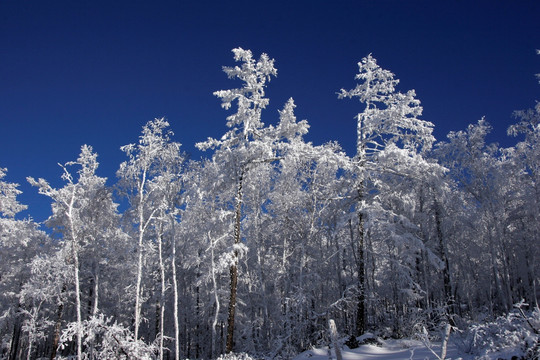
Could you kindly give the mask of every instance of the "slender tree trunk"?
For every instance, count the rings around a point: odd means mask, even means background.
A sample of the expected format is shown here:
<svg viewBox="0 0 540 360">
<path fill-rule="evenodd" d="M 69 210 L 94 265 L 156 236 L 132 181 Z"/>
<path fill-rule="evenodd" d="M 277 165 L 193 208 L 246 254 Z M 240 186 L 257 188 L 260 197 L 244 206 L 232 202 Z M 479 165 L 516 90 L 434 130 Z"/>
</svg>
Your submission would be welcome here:
<svg viewBox="0 0 540 360">
<path fill-rule="evenodd" d="M 341 347 L 340 349 L 337 328 L 334 320 L 330 318 L 329 323 L 329 329 L 331 341 L 334 348 L 336 359 L 337 360 L 342 360 Z"/>
<path fill-rule="evenodd" d="M 138 232 L 138 251 L 137 274 L 135 294 L 135 303 L 134 326 L 134 339 L 138 341 L 140 320 L 141 304 L 141 290 L 142 274 L 143 252 L 143 240 L 145 228 L 144 209 L 144 190 L 146 179 L 146 169 L 143 169 L 142 178 L 138 190 L 139 194 L 138 215 L 139 219 Z"/>
<path fill-rule="evenodd" d="M 71 237 L 71 246 L 73 261 L 74 273 L 76 308 L 77 330 L 77 359 L 80 360 L 82 359 L 82 324 L 81 307 L 80 290 L 79 269 L 78 246 L 78 240 L 75 231 L 74 223 L 73 218 L 73 210 L 75 198 L 75 187 L 73 187 L 73 191 L 68 210 L 68 217 L 70 225 Z"/>
<path fill-rule="evenodd" d="M 27 351 L 27 355 L 26 359 L 29 360 L 31 360 L 31 356 L 33 349 L 32 344 L 33 346 L 33 335 L 31 334 L 29 334 L 28 341 L 29 342 Z M 34 329 L 31 330 L 34 331 Z"/>
<path fill-rule="evenodd" d="M 21 325 L 22 320 L 20 315 L 17 315 L 15 319 L 15 325 L 14 323 L 13 333 L 11 341 L 10 351 L 9 356 L 9 360 L 15 360 L 19 358 L 18 354 L 20 349 L 20 337 L 22 330 L 22 323 Z M 18 312 L 21 306 L 19 303 L 17 312 Z"/>
<path fill-rule="evenodd" d="M 92 315 L 95 317 L 97 314 L 98 310 L 99 292 L 99 278 L 100 272 L 99 261 L 98 261 L 95 267 L 94 284 L 94 299 L 93 304 Z"/>
<path fill-rule="evenodd" d="M 88 318 L 94 317 L 97 315 L 98 307 L 98 295 L 99 273 L 99 263 L 97 260 L 93 265 L 93 277 L 90 278 L 90 284 L 88 292 L 88 307 L 87 311 Z M 94 359 L 94 350 L 96 341 L 94 339 L 89 345 L 87 350 L 89 354 L 87 358 Z"/>
<path fill-rule="evenodd" d="M 439 244 L 439 250 L 441 258 L 444 264 L 443 273 L 443 285 L 445 301 L 447 307 L 446 311 L 448 316 L 454 313 L 454 308 L 452 296 L 452 289 L 450 275 L 450 270 L 446 247 L 442 230 L 441 216 L 439 203 L 435 200 L 434 204 L 435 208 L 435 221 L 437 237 Z"/>
<path fill-rule="evenodd" d="M 164 323 L 165 301 L 165 268 L 163 260 L 162 247 L 162 237 L 163 231 L 162 228 L 158 237 L 158 244 L 159 262 L 161 283 L 160 302 L 159 323 L 160 321 L 159 332 L 160 336 L 159 345 L 159 359 L 161 360 L 163 359 L 164 329 Z M 163 226 L 162 222 L 160 226 Z M 162 218 L 164 215 L 162 213 Z"/>
<path fill-rule="evenodd" d="M 43 301 L 42 299 L 37 306 L 34 304 L 32 311 L 30 314 L 30 322 L 28 332 L 28 343 L 27 356 L 27 360 L 31 360 L 32 354 L 34 350 L 33 346 L 36 336 L 36 326 L 37 318 Z"/>
<path fill-rule="evenodd" d="M 141 307 L 140 298 L 141 284 L 142 276 L 143 248 L 142 250 L 143 244 L 143 234 L 142 230 L 139 230 L 138 249 L 137 277 L 136 281 L 135 298 L 135 318 L 134 322 L 135 329 L 134 327 L 135 340 L 138 340 Z"/>
<path fill-rule="evenodd" d="M 512 287 L 511 285 L 513 276 L 512 277 L 509 255 L 510 252 L 505 244 L 505 240 L 508 235 L 503 227 L 499 232 L 500 236 L 498 241 L 501 254 L 502 269 L 503 273 L 502 278 L 505 292 L 505 296 L 508 306 L 509 312 L 512 308 L 514 303 Z"/>
<path fill-rule="evenodd" d="M 366 151 L 365 143 L 364 122 L 363 116 L 359 115 L 357 123 L 357 150 L 356 159 L 358 162 L 356 165 L 356 171 L 360 181 L 357 188 L 358 196 L 357 210 L 358 222 L 357 266 L 358 268 L 358 298 L 356 324 L 356 335 L 360 336 L 366 331 L 366 298 L 365 294 L 366 288 L 364 245 L 365 235 L 364 220 L 364 209 L 360 208 L 365 198 L 365 173 Z M 369 109 L 370 105 L 368 100 L 364 114 Z"/>
<path fill-rule="evenodd" d="M 195 357 L 197 360 L 200 356 L 200 322 L 196 320 L 194 333 L 195 335 Z M 196 295 L 196 311 L 195 318 L 198 319 L 200 318 L 200 310 L 201 306 L 200 297 L 200 287 L 197 285 L 195 289 Z M 197 283 L 198 283 L 201 276 L 201 275 L 198 269 L 197 274 Z"/>
<path fill-rule="evenodd" d="M 450 324 L 446 324 L 445 330 L 445 334 L 444 336 L 442 345 L 441 350 L 441 355 L 440 359 L 443 360 L 445 360 L 446 359 L 447 349 L 448 342 L 451 330 L 451 326 Z"/>
<path fill-rule="evenodd" d="M 212 276 L 212 281 L 214 293 L 215 302 L 216 306 L 215 311 L 212 327 L 212 335 L 211 354 L 213 358 L 217 356 L 216 339 L 217 341 L 217 330 L 216 328 L 218 324 L 219 315 L 220 309 L 220 305 L 217 286 L 215 267 L 214 256 L 214 244 L 211 244 L 211 254 Z"/>
<path fill-rule="evenodd" d="M 505 296 L 501 282 L 501 277 L 498 263 L 497 259 L 496 248 L 495 243 L 494 245 L 493 235 L 490 230 L 488 230 L 489 234 L 490 246 L 491 264 L 492 268 L 492 273 L 495 284 L 496 289 L 496 293 L 498 297 L 498 303 L 502 306 L 505 313 L 508 313 L 509 309 L 506 296 Z"/>
<path fill-rule="evenodd" d="M 178 308 L 178 286 L 176 270 L 176 234 L 174 230 L 174 219 L 172 219 L 173 223 L 172 253 L 172 264 L 171 262 L 172 270 L 173 283 L 174 301 L 173 308 L 175 339 L 175 360 L 179 360 L 180 351 L 179 350 L 179 322 L 178 317 L 179 319 Z"/>
<path fill-rule="evenodd" d="M 57 318 L 54 329 L 54 332 L 51 351 L 50 360 L 54 360 L 56 357 L 56 355 L 59 343 L 61 324 L 62 319 L 63 315 L 63 299 L 58 306 L 57 314 Z M 61 292 L 61 298 L 63 298 L 63 296 L 62 296 L 67 290 L 66 284 L 63 284 Z"/>
<path fill-rule="evenodd" d="M 366 287 L 365 274 L 364 245 L 364 238 L 365 234 L 363 210 L 359 209 L 358 212 L 358 239 L 357 250 L 358 292 L 356 326 L 356 335 L 361 336 L 366 331 L 366 300 L 365 291 Z M 363 198 L 363 185 L 361 185 L 358 190 L 359 200 L 360 203 Z"/>
<path fill-rule="evenodd" d="M 256 248 L 257 264 L 257 273 L 260 283 L 260 293 L 262 296 L 262 303 L 258 304 L 260 313 L 259 316 L 262 316 L 262 323 L 260 327 L 260 332 L 257 333 L 257 341 L 261 344 L 264 340 L 266 349 L 270 349 L 271 345 L 271 337 L 269 333 L 269 326 L 270 318 L 269 320 L 268 300 L 266 284 L 266 275 L 264 271 L 264 262 L 265 256 L 261 253 L 264 246 L 261 234 L 263 233 L 259 221 L 261 217 L 261 209 L 257 207 L 257 211 L 255 217 L 255 229 L 257 249 Z M 263 203 L 260 200 L 259 203 Z"/>
<path fill-rule="evenodd" d="M 235 321 L 236 301 L 238 277 L 238 251 L 234 250 L 234 263 L 230 267 L 230 298 L 228 312 L 228 325 L 226 347 L 226 353 L 232 352 L 234 347 L 234 331 Z M 242 206 L 243 184 L 244 169 L 242 169 L 238 180 L 238 186 L 236 198 L 234 233 L 234 239 L 235 245 L 240 244 L 241 230 L 241 214 Z"/>
<path fill-rule="evenodd" d="M 226 345 L 226 353 L 232 353 L 234 346 L 234 331 L 235 321 L 236 299 L 237 293 L 238 271 L 237 267 L 238 261 L 238 252 L 236 251 L 234 252 L 235 263 L 230 267 L 230 298 L 228 312 L 228 325 Z"/>
<path fill-rule="evenodd" d="M 78 254 L 76 248 L 76 243 L 72 244 L 73 249 L 75 276 L 75 280 L 76 312 L 78 329 L 77 330 L 77 358 L 80 360 L 82 359 L 82 328 L 81 305 L 80 295 L 79 272 L 79 265 Z"/>
<path fill-rule="evenodd" d="M 86 312 L 87 318 L 91 318 L 93 310 L 94 293 L 94 278 L 91 276 L 89 280 L 88 292 L 87 301 L 87 305 Z"/>
<path fill-rule="evenodd" d="M 296 323 L 293 327 L 298 330 L 301 335 L 300 345 L 303 349 L 307 344 L 309 336 L 311 332 L 308 327 L 309 325 L 309 320 L 308 311 L 306 308 L 306 301 L 304 289 L 304 270 L 306 267 L 306 248 L 303 242 L 300 245 L 300 265 L 298 277 L 298 290 L 295 292 L 300 295 L 300 300 L 298 308 L 296 312 L 297 314 L 295 321 Z"/>
<path fill-rule="evenodd" d="M 160 320 L 161 309 L 161 305 L 160 301 L 159 296 L 156 296 L 155 307 L 155 318 L 154 337 L 154 341 L 157 341 L 159 338 L 161 319 Z M 158 346 L 158 355 L 159 353 L 159 344 Z"/>
</svg>

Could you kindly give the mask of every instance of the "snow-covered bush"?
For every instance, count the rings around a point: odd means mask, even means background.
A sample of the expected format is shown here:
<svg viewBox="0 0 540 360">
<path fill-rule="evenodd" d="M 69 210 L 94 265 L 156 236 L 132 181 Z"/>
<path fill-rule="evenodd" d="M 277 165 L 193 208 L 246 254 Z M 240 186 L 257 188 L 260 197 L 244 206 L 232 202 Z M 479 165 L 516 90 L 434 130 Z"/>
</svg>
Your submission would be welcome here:
<svg viewBox="0 0 540 360">
<path fill-rule="evenodd" d="M 469 353 L 482 357 L 491 354 L 496 354 L 499 356 L 518 356 L 527 359 L 537 359 L 540 354 L 540 309 L 536 308 L 532 311 L 526 312 L 522 310 L 523 303 L 516 305 L 516 309 L 505 316 L 498 317 L 495 321 L 471 326 L 466 339 L 466 344 Z"/>
<path fill-rule="evenodd" d="M 246 353 L 227 353 L 229 354 L 224 354 L 220 356 L 217 360 L 256 360 Z"/>
<path fill-rule="evenodd" d="M 82 326 L 83 342 L 85 349 L 83 356 L 86 359 L 152 359 L 157 348 L 152 344 L 149 345 L 140 340 L 135 341 L 133 333 L 128 329 L 121 325 L 116 323 L 110 324 L 111 321 L 101 314 L 82 322 Z M 73 341 L 77 333 L 77 322 L 71 322 L 63 332 L 60 340 L 61 342 L 60 348 L 66 347 L 69 342 Z"/>
</svg>

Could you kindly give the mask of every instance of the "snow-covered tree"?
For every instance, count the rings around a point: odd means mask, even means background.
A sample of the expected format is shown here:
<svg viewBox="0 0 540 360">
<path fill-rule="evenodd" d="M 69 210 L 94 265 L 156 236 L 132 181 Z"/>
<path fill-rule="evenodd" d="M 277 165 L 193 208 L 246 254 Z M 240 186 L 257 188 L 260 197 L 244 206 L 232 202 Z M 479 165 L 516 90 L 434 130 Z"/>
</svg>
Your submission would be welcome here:
<svg viewBox="0 0 540 360">
<path fill-rule="evenodd" d="M 483 284 L 491 286 L 480 286 L 476 289 L 482 292 L 484 298 L 490 301 L 484 305 L 492 311 L 502 311 L 507 312 L 513 304 L 509 273 L 509 246 L 511 241 L 508 235 L 510 194 L 515 191 L 509 192 L 512 185 L 514 176 L 508 173 L 509 160 L 503 156 L 497 144 L 488 144 L 485 137 L 491 132 L 491 127 L 484 118 L 473 124 L 469 125 L 466 131 L 453 132 L 448 135 L 448 142 L 440 143 L 437 150 L 440 160 L 449 170 L 449 175 L 458 183 L 460 188 L 465 192 L 465 202 L 462 207 L 467 206 L 468 211 L 467 216 L 464 220 L 468 225 L 473 227 L 475 241 L 482 249 L 477 257 L 471 257 L 476 261 L 470 265 L 472 274 L 476 273 L 476 277 L 484 277 Z"/>
<path fill-rule="evenodd" d="M 6 182 L 4 179 L 7 174 L 7 169 L 0 167 L 0 339 L 1 343 L 0 353 L 7 353 L 9 358 L 15 358 L 22 357 L 22 336 L 25 317 L 23 312 L 27 310 L 23 301 L 22 303 L 19 295 L 25 284 L 32 277 L 30 264 L 34 255 L 48 250 L 47 244 L 47 236 L 42 232 L 38 230 L 38 225 L 31 219 L 20 220 L 15 217 L 27 207 L 18 201 L 17 196 L 21 194 L 17 184 Z"/>
<path fill-rule="evenodd" d="M 382 69 L 370 54 L 358 63 L 359 69 L 356 79 L 362 81 L 352 90 L 341 90 L 339 98 L 356 97 L 366 106 L 357 116 L 357 151 L 352 161 L 357 203 L 356 209 L 357 217 L 356 225 L 357 231 L 357 255 L 356 255 L 359 292 L 356 327 L 357 336 L 366 330 L 366 265 L 365 261 L 366 237 L 368 232 L 382 231 L 381 235 L 389 239 L 410 239 L 411 230 L 394 228 L 388 220 L 395 216 L 391 207 L 385 207 L 383 198 L 388 194 L 387 180 L 392 179 L 397 175 L 412 178 L 434 166 L 427 163 L 421 155 L 423 151 L 429 150 L 435 140 L 432 134 L 433 124 L 418 118 L 422 114 L 422 109 L 413 89 L 405 93 L 396 92 L 396 87 L 399 82 L 390 71 Z M 377 228 L 371 225 L 383 225 Z M 386 220 L 380 219 L 382 215 Z"/>
<path fill-rule="evenodd" d="M 33 185 L 38 187 L 40 193 L 49 197 L 53 200 L 52 209 L 53 213 L 47 222 L 52 227 L 62 234 L 65 245 L 70 249 L 69 256 L 65 261 L 72 265 L 74 277 L 74 286 L 77 338 L 77 358 L 82 359 L 82 318 L 80 264 L 80 257 L 81 249 L 96 240 L 93 236 L 92 227 L 96 225 L 95 220 L 101 210 L 101 203 L 109 200 L 105 186 L 105 178 L 98 177 L 95 173 L 98 167 L 97 156 L 90 146 L 84 145 L 81 149 L 81 153 L 77 161 L 67 163 L 62 167 L 64 172 L 61 178 L 67 182 L 66 187 L 59 189 L 53 189 L 45 179 L 35 180 L 29 177 L 28 181 Z M 67 168 L 74 165 L 80 166 L 77 180 Z"/>
<path fill-rule="evenodd" d="M 60 247 L 51 249 L 50 253 L 42 253 L 34 257 L 30 263 L 31 275 L 19 294 L 20 302 L 25 320 L 23 328 L 28 333 L 28 340 L 27 359 L 32 358 L 33 354 L 34 342 L 38 345 L 40 340 L 46 340 L 47 331 L 52 329 L 51 358 L 55 357 L 60 338 L 62 317 L 64 317 L 64 307 L 68 304 L 69 294 L 66 286 L 73 283 L 74 273 L 65 260 L 68 256 L 69 249 Z"/>
<path fill-rule="evenodd" d="M 538 305 L 538 298 L 533 294 L 537 293 L 539 268 L 537 267 L 539 254 L 537 245 L 540 241 L 540 224 L 537 217 L 540 212 L 540 102 L 532 109 L 516 112 L 515 115 L 520 121 L 508 129 L 508 133 L 513 136 L 524 135 L 524 139 L 516 144 L 514 148 L 509 151 L 508 155 L 514 165 L 512 169 L 516 183 L 512 190 L 516 199 L 512 212 L 513 224 L 511 232 L 520 239 L 518 249 L 523 250 L 523 254 L 520 258 L 525 260 L 524 267 L 519 272 L 521 280 L 516 286 L 522 290 L 522 295 L 529 303 Z M 526 284 L 525 287 L 519 284 Z"/>
<path fill-rule="evenodd" d="M 180 144 L 170 140 L 173 132 L 167 129 L 169 125 L 165 119 L 161 118 L 149 122 L 144 126 L 138 144 L 129 144 L 121 148 L 130 159 L 122 164 L 116 175 L 120 178 L 119 185 L 130 204 L 130 208 L 127 213 L 134 226 L 133 236 L 137 239 L 136 250 L 137 254 L 136 281 L 134 299 L 134 339 L 139 340 L 139 330 L 142 318 L 141 311 L 144 300 L 143 285 L 144 265 L 147 251 L 151 251 L 154 243 L 149 241 L 150 235 L 158 246 L 159 267 L 161 294 L 159 316 L 160 326 L 160 357 L 163 356 L 163 326 L 165 279 L 162 242 L 163 236 L 163 227 L 166 220 L 166 214 L 173 210 L 175 199 L 170 197 L 170 191 L 175 188 L 172 184 L 178 174 L 180 164 L 183 160 L 180 151 Z"/>
<path fill-rule="evenodd" d="M 339 233 L 340 224 L 343 207 L 346 203 L 346 183 L 342 177 L 343 170 L 347 165 L 347 159 L 336 144 L 332 143 L 316 146 L 304 142 L 299 135 L 283 144 L 276 178 L 267 208 L 272 216 L 269 244 L 265 261 L 269 265 L 273 265 L 273 271 L 269 268 L 264 273 L 272 272 L 276 276 L 266 277 L 269 282 L 266 286 L 274 288 L 275 295 L 279 300 L 280 313 L 273 315 L 275 330 L 278 335 L 274 340 L 273 351 L 288 353 L 316 344 L 321 333 L 326 333 L 326 317 L 332 311 L 338 310 L 351 294 L 347 294 L 347 281 L 339 281 L 342 272 L 340 260 L 344 248 L 343 233 Z M 287 112 L 282 112 L 282 125 L 284 122 Z M 334 265 L 339 265 L 336 272 Z"/>
<path fill-rule="evenodd" d="M 277 71 L 274 67 L 274 62 L 266 54 L 262 54 L 258 60 L 254 59 L 251 51 L 238 48 L 233 50 L 235 61 L 242 62 L 241 66 L 223 68 L 224 72 L 232 79 L 237 78 L 243 82 L 243 87 L 218 91 L 213 94 L 222 99 L 222 108 L 229 109 L 235 100 L 238 108 L 236 113 L 227 117 L 227 126 L 231 129 L 219 140 L 209 138 L 206 142 L 198 143 L 198 148 L 204 150 L 215 147 L 214 161 L 222 166 L 225 174 L 236 189 L 234 197 L 234 209 L 233 258 L 230 268 L 230 293 L 228 315 L 228 324 L 226 352 L 232 352 L 234 347 L 234 335 L 237 300 L 238 272 L 238 259 L 243 247 L 241 231 L 243 214 L 242 214 L 244 190 L 244 184 L 251 169 L 274 160 L 275 156 L 270 142 L 265 138 L 263 124 L 261 120 L 261 112 L 268 105 L 269 101 L 265 96 L 266 83 L 271 77 L 277 75 Z"/>
</svg>

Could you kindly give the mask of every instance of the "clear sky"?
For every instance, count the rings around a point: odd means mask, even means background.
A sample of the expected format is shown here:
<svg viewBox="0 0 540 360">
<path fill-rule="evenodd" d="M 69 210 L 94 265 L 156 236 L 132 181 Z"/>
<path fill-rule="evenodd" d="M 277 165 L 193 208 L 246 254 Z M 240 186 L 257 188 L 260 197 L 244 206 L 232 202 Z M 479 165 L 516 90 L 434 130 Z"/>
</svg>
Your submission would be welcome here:
<svg viewBox="0 0 540 360">
<path fill-rule="evenodd" d="M 307 139 L 319 144 L 336 139 L 352 156 L 356 132 L 354 117 L 363 107 L 357 100 L 338 100 L 336 94 L 340 88 L 353 89 L 359 60 L 371 52 L 382 67 L 391 70 L 401 81 L 399 90 L 415 89 L 424 109 L 424 119 L 434 122 L 436 139 L 443 141 L 449 131 L 463 129 L 483 116 L 494 126 L 493 140 L 507 146 L 514 142 L 505 138 L 506 129 L 513 121 L 511 111 L 532 107 L 540 97 L 540 85 L 533 75 L 540 72 L 540 57 L 535 53 L 540 47 L 540 1 L 383 0 L 193 1 L 122 1 L 0 0 L 0 167 L 8 167 L 7 181 L 19 183 L 24 193 L 20 200 L 31 207 L 28 212 L 41 222 L 49 213 L 47 200 L 26 183 L 25 176 L 42 177 L 61 187 L 59 163 L 76 160 L 82 144 L 93 145 L 101 165 L 98 174 L 114 180 L 116 170 L 125 157 L 119 146 L 137 141 L 142 125 L 156 117 L 166 116 L 184 150 L 199 158 L 194 144 L 209 137 L 220 137 L 226 131 L 225 118 L 232 112 L 223 110 L 213 91 L 238 86 L 221 71 L 222 65 L 234 65 L 231 49 L 237 47 L 251 49 L 257 58 L 263 51 L 275 59 L 278 76 L 270 82 L 267 92 L 271 107 L 262 115 L 265 124 L 276 123 L 279 110 L 290 96 L 295 98 L 297 118 L 308 120 L 312 127 Z"/>
</svg>

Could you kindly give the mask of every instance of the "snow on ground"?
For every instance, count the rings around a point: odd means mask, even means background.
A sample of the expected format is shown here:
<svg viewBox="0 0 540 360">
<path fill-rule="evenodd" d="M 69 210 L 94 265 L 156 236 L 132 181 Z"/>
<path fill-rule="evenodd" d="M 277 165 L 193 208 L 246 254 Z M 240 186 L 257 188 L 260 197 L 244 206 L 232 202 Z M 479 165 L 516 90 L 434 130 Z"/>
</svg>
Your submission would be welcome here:
<svg viewBox="0 0 540 360">
<path fill-rule="evenodd" d="M 350 349 L 344 345 L 341 351 L 343 360 L 404 360 L 408 359 L 413 360 L 438 359 L 421 341 L 405 340 L 383 340 L 382 346 L 370 345 L 362 345 L 355 349 Z M 308 350 L 295 357 L 294 360 L 329 360 L 328 347 L 323 348 Z M 449 344 L 446 359 L 459 360 L 468 360 L 474 358 L 469 356 L 462 356 L 454 345 Z M 432 350 L 440 356 L 441 344 L 432 344 Z M 336 359 L 333 348 L 331 352 L 332 359 Z"/>
</svg>

